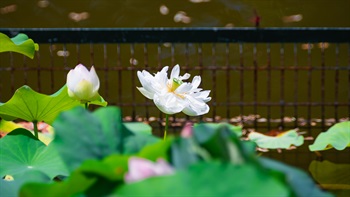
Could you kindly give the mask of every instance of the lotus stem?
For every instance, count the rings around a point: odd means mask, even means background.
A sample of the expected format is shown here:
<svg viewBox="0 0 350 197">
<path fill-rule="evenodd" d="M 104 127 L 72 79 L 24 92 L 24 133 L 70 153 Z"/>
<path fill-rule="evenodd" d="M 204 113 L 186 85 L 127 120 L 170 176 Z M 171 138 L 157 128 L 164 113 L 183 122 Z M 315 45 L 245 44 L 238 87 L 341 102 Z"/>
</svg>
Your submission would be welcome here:
<svg viewBox="0 0 350 197">
<path fill-rule="evenodd" d="M 88 102 L 86 102 L 85 105 L 85 109 L 88 110 Z"/>
<path fill-rule="evenodd" d="M 38 132 L 37 121 L 35 121 L 37 120 L 33 121 L 34 131 L 34 135 L 37 139 L 38 137 Z"/>
<path fill-rule="evenodd" d="M 163 139 L 166 140 L 167 134 L 169 123 L 169 116 L 170 115 L 166 114 L 166 122 L 165 126 L 164 135 Z"/>
</svg>

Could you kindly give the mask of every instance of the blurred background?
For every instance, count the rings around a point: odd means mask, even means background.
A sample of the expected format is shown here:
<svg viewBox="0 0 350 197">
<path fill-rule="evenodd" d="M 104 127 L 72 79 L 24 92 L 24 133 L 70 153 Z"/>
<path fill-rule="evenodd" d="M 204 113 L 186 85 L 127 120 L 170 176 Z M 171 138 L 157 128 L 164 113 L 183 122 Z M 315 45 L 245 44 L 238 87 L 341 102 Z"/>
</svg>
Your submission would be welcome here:
<svg viewBox="0 0 350 197">
<path fill-rule="evenodd" d="M 258 16 L 261 20 L 260 27 L 350 27 L 350 0 L 0 0 L 0 27 L 249 27 L 254 26 Z"/>
</svg>

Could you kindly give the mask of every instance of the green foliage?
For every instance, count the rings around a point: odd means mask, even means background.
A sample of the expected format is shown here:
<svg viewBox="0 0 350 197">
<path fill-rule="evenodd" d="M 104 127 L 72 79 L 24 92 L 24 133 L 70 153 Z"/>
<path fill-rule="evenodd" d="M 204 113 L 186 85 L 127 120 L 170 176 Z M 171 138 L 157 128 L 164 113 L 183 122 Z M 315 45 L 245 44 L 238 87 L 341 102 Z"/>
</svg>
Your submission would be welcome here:
<svg viewBox="0 0 350 197">
<path fill-rule="evenodd" d="M 6 120 L 13 120 L 19 118 L 30 122 L 37 121 L 44 121 L 49 124 L 53 122 L 60 112 L 71 109 L 72 108 L 81 105 L 78 101 L 71 99 L 68 95 L 67 87 L 63 86 L 60 90 L 53 94 L 49 95 L 41 94 L 33 90 L 28 86 L 25 85 L 18 89 L 9 101 L 5 103 L 0 103 L 0 117 Z M 106 102 L 96 102 L 94 103 L 102 106 L 106 105 Z"/>
<path fill-rule="evenodd" d="M 20 196 L 26 197 L 30 197 L 30 196 L 34 197 L 45 196 L 55 197 L 70 196 L 78 196 L 83 193 L 96 182 L 97 178 L 86 175 L 81 172 L 77 170 L 70 175 L 66 180 L 61 182 L 47 183 L 32 183 L 34 182 L 27 183 L 19 190 Z"/>
<path fill-rule="evenodd" d="M 27 35 L 21 33 L 10 39 L 8 36 L 2 33 L 0 33 L 0 52 L 6 52 L 10 51 L 20 53 L 32 59 L 33 59 L 35 52 L 39 50 L 39 47 L 37 43 L 33 43 L 35 42 L 31 39 L 29 39 Z"/>
<path fill-rule="evenodd" d="M 309 167 L 309 171 L 310 171 L 313 178 L 319 183 L 323 185 L 327 185 L 329 190 L 330 189 L 340 189 L 338 188 L 344 187 L 349 190 L 350 188 L 350 164 L 338 164 L 326 160 L 322 161 L 312 161 Z"/>
<path fill-rule="evenodd" d="M 259 157 L 259 162 L 266 168 L 271 170 L 276 171 L 282 172 L 285 176 L 285 180 L 288 185 L 289 185 L 296 196 L 301 197 L 330 197 L 333 196 L 329 193 L 323 191 L 316 185 L 315 184 L 313 180 L 308 174 L 297 168 L 292 167 L 284 164 L 280 162 L 270 159 L 262 157 Z"/>
<path fill-rule="evenodd" d="M 5 103 L 0 103 L 0 117 L 6 120 L 13 120 L 19 118 L 30 122 L 35 121 L 44 121 L 51 124 L 61 111 L 67 110 L 73 107 L 80 105 L 80 103 L 71 99 L 68 95 L 66 86 L 63 87 L 58 91 L 54 94 L 50 96 L 38 93 L 33 90 L 28 86 L 22 86 L 21 88 L 17 89 L 15 93 L 9 101 Z"/>
<path fill-rule="evenodd" d="M 11 132 L 2 139 L 0 141 L 0 145 L 1 149 L 0 154 L 0 159 L 1 163 L 0 168 L 0 176 L 3 177 L 6 175 L 10 175 L 14 177 L 14 179 L 21 178 L 18 174 L 22 174 L 29 171 L 35 170 L 39 171 L 43 173 L 51 179 L 58 175 L 68 175 L 68 172 L 61 160 L 55 149 L 51 145 L 47 146 L 34 137 L 29 131 L 21 128 L 19 128 Z"/>
<path fill-rule="evenodd" d="M 19 190 L 25 183 L 32 182 L 39 182 L 46 183 L 51 181 L 51 180 L 48 176 L 41 172 L 37 170 L 29 170 L 22 173 L 16 174 L 16 178 L 13 180 L 7 180 L 1 179 L 0 182 L 0 196 L 7 197 L 12 197 L 19 196 Z"/>
<path fill-rule="evenodd" d="M 232 165 L 228 163 L 209 161 L 211 162 L 199 163 L 190 166 L 188 169 L 179 171 L 175 175 L 157 177 L 153 177 L 137 183 L 124 185 L 118 189 L 115 193 L 118 196 L 167 196 L 171 194 L 171 196 L 258 196 L 262 194 L 266 196 L 290 196 L 290 192 L 288 188 L 268 173 L 260 170 L 251 164 L 239 165 Z"/>
<path fill-rule="evenodd" d="M 137 195 L 160 196 L 172 195 L 179 196 L 185 195 L 190 196 L 245 196 L 263 194 L 269 196 L 332 196 L 328 193 L 321 191 L 305 173 L 297 169 L 256 155 L 254 143 L 241 141 L 227 124 L 219 124 L 215 125 L 199 124 L 194 127 L 193 136 L 188 138 L 171 137 L 164 141 L 158 140 L 140 145 L 135 135 L 141 139 L 151 137 L 142 131 L 143 126 L 140 127 L 140 131 L 130 131 L 121 121 L 119 109 L 114 107 L 106 107 L 91 113 L 81 108 L 75 108 L 60 115 L 54 124 L 57 134 L 54 144 L 72 172 L 71 176 L 62 182 L 52 183 L 30 183 L 23 186 L 20 193 L 23 196 L 75 196 L 79 195 L 94 196 L 130 196 Z M 137 183 L 125 184 L 123 180 L 124 175 L 128 170 L 128 159 L 132 156 L 145 158 L 155 162 L 159 158 L 167 159 L 176 170 L 174 174 L 165 176 L 151 177 Z M 135 143 L 131 143 L 127 140 L 135 140 Z M 73 166 L 71 160 L 76 160 Z"/>
<path fill-rule="evenodd" d="M 141 127 L 142 132 L 134 130 L 130 131 L 122 122 L 120 109 L 116 107 L 112 107 L 98 108 L 95 112 L 91 113 L 81 107 L 77 107 L 69 111 L 61 113 L 53 124 L 55 131 L 55 138 L 52 142 L 67 165 L 70 171 L 72 171 L 82 164 L 86 159 L 102 159 L 107 156 L 116 153 L 132 153 L 137 152 L 145 145 L 160 140 L 152 135 L 146 135 L 144 129 L 146 127 Z"/>
<path fill-rule="evenodd" d="M 257 145 L 258 146 L 262 148 L 273 149 L 283 148 L 284 149 L 290 148 L 292 145 L 297 146 L 301 146 L 304 142 L 304 137 L 298 134 L 297 130 L 292 130 L 286 131 L 282 133 L 277 136 L 269 136 L 256 132 L 251 132 L 248 136 L 250 140 L 254 141 Z"/>
<path fill-rule="evenodd" d="M 337 150 L 343 150 L 347 147 L 350 147 L 350 121 L 344 121 L 346 122 L 341 122 L 334 125 L 325 132 L 319 134 L 312 145 L 308 146 L 311 151 L 319 151 L 326 150 L 331 148 L 335 148 Z"/>
</svg>

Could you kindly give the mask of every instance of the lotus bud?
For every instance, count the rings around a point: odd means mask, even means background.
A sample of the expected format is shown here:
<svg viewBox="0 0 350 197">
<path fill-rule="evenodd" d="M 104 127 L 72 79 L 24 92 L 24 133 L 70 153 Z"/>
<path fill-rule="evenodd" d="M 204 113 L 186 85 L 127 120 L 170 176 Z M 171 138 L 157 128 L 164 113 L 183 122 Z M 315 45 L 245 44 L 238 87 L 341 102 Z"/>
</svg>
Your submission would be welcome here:
<svg viewBox="0 0 350 197">
<path fill-rule="evenodd" d="M 67 80 L 68 94 L 71 98 L 78 100 L 82 103 L 86 103 L 90 101 L 95 100 L 99 96 L 98 92 L 100 84 L 99 79 L 93 66 L 91 67 L 90 71 L 83 65 L 82 64 L 78 64 L 74 69 L 70 70 L 67 76 Z"/>
</svg>

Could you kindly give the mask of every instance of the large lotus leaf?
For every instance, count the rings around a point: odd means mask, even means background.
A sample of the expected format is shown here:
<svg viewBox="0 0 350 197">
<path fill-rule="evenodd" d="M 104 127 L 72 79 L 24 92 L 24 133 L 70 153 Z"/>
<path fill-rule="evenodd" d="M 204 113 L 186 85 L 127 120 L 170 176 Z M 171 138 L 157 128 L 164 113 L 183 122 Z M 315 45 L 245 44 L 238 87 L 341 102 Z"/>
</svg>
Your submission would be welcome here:
<svg viewBox="0 0 350 197">
<path fill-rule="evenodd" d="M 123 128 L 120 109 L 116 107 L 112 107 L 100 108 L 92 113 L 81 107 L 77 107 L 65 112 L 61 113 L 53 124 L 55 131 L 55 138 L 52 143 L 56 148 L 71 171 L 81 165 L 82 162 L 88 159 L 102 159 L 107 156 L 114 153 L 122 153 L 124 147 L 123 143 L 126 137 L 133 134 Z"/>
<path fill-rule="evenodd" d="M 121 180 L 123 180 L 124 174 L 126 171 L 127 173 L 128 166 L 128 162 L 129 156 L 125 155 L 122 155 L 114 154 L 107 157 L 102 160 L 85 160 L 79 168 L 82 172 L 96 175 L 98 175 L 112 181 Z"/>
<path fill-rule="evenodd" d="M 2 33 L 0 33 L 0 52 L 4 52 L 11 51 L 15 52 L 20 53 L 27 56 L 32 59 L 33 59 L 35 52 L 39 50 L 39 47 L 37 43 L 33 43 L 35 42 L 31 39 L 29 39 L 27 35 L 21 33 L 14 37 L 10 39 L 8 36 Z"/>
<path fill-rule="evenodd" d="M 207 155 L 203 155 L 204 150 L 196 144 L 192 138 L 176 138 L 173 142 L 171 146 L 171 162 L 174 167 L 178 169 L 183 169 L 188 167 L 188 166 L 193 164 L 203 159 L 201 158 L 206 156 Z"/>
<path fill-rule="evenodd" d="M 326 160 L 322 161 L 314 161 L 316 160 L 312 161 L 309 167 L 309 170 L 316 181 L 328 189 L 346 189 L 350 190 L 350 164 L 337 164 Z"/>
<path fill-rule="evenodd" d="M 58 175 L 68 175 L 68 172 L 61 159 L 54 148 L 51 145 L 47 146 L 38 140 L 27 130 L 20 128 L 11 132 L 0 140 L 0 159 L 1 163 L 0 168 L 0 178 L 6 175 L 10 175 L 14 177 L 14 179 L 21 178 L 19 175 L 32 170 L 37 170 L 43 173 L 52 179 L 53 178 Z"/>
<path fill-rule="evenodd" d="M 7 197 L 14 197 L 19 196 L 19 191 L 21 186 L 26 183 L 31 182 L 41 182 L 45 183 L 51 181 L 49 177 L 43 173 L 39 171 L 32 169 L 21 174 L 17 174 L 17 176 L 21 178 L 19 178 L 15 180 L 7 180 L 1 179 L 0 182 L 0 196 Z"/>
<path fill-rule="evenodd" d="M 139 182 L 124 185 L 117 189 L 115 193 L 118 196 L 202 196 L 261 196 L 262 194 L 265 196 L 277 196 L 281 197 L 286 196 L 291 196 L 289 188 L 267 172 L 258 168 L 251 164 L 239 165 L 233 165 L 228 163 L 212 162 L 207 163 L 198 163 L 185 170 L 180 170 L 172 175 L 152 177 Z"/>
<path fill-rule="evenodd" d="M 193 138 L 195 142 L 196 142 L 209 153 L 210 157 L 218 159 L 225 161 L 229 161 L 235 163 L 242 163 L 247 156 L 248 156 L 244 150 L 244 145 L 239 139 L 237 134 L 233 131 L 231 125 L 225 123 L 213 124 L 202 123 L 194 126 L 193 131 Z"/>
<path fill-rule="evenodd" d="M 194 129 L 198 127 L 200 127 L 205 126 L 206 130 L 216 131 L 217 130 L 223 127 L 224 127 L 229 131 L 235 134 L 239 137 L 242 136 L 242 127 L 240 126 L 236 126 L 226 123 L 199 123 L 194 125 Z"/>
<path fill-rule="evenodd" d="M 126 129 L 127 129 L 133 133 L 136 134 L 146 134 L 151 135 L 152 133 L 152 127 L 150 125 L 140 122 L 127 122 L 123 123 Z"/>
<path fill-rule="evenodd" d="M 304 137 L 298 134 L 296 130 L 290 130 L 285 132 L 284 132 L 276 136 L 269 136 L 256 132 L 251 132 L 248 136 L 249 139 L 255 142 L 258 146 L 262 148 L 275 149 L 281 148 L 286 149 L 293 145 L 297 146 L 301 146 L 304 142 Z"/>
<path fill-rule="evenodd" d="M 167 160 L 168 158 L 168 154 L 170 147 L 173 142 L 174 138 L 170 136 L 165 140 L 159 140 L 158 142 L 151 144 L 148 145 L 142 148 L 142 150 L 136 154 L 139 157 L 145 158 L 152 161 L 156 161 L 159 158 L 163 158 Z"/>
<path fill-rule="evenodd" d="M 278 171 L 283 173 L 285 176 L 285 180 L 295 194 L 299 197 L 332 197 L 332 194 L 331 194 L 320 189 L 315 183 L 313 179 L 305 172 L 299 169 L 282 163 L 268 158 L 262 157 L 258 158 L 260 162 L 264 167 L 274 171 Z"/>
<path fill-rule="evenodd" d="M 19 118 L 30 122 L 37 121 L 43 121 L 49 124 L 51 124 L 60 112 L 70 109 L 76 106 L 81 105 L 79 102 L 72 99 L 68 96 L 67 87 L 63 86 L 60 90 L 55 93 L 51 95 L 47 95 L 41 94 L 33 90 L 28 86 L 22 86 L 21 88 L 17 89 L 15 93 L 9 101 L 5 103 L 0 103 L 0 117 L 6 120 L 13 120 Z"/>
<path fill-rule="evenodd" d="M 347 147 L 350 147 L 350 121 L 346 121 L 344 122 L 338 123 L 334 125 L 325 132 L 319 134 L 312 145 L 308 146 L 311 151 L 320 151 L 329 149 L 333 147 L 337 150 L 343 150 Z"/>
<path fill-rule="evenodd" d="M 56 197 L 75 196 L 79 196 L 96 182 L 96 177 L 87 176 L 79 170 L 72 172 L 68 179 L 61 182 L 47 183 L 28 183 L 24 185 L 20 190 L 20 196 L 27 197 Z"/>
<path fill-rule="evenodd" d="M 138 152 L 144 147 L 148 145 L 153 144 L 161 140 L 159 138 L 152 135 L 146 134 L 136 134 L 138 135 L 129 136 L 129 137 L 125 139 L 123 151 L 124 154 L 133 154 Z"/>
</svg>

